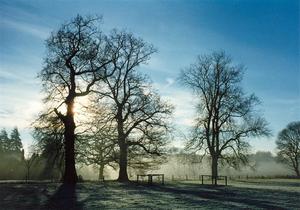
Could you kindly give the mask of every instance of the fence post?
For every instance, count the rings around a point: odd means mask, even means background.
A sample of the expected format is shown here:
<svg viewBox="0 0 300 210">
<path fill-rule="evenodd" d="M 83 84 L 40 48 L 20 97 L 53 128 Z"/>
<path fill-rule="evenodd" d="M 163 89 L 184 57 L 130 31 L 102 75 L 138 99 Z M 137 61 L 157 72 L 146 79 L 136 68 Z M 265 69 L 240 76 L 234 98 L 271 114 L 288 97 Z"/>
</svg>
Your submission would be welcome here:
<svg viewBox="0 0 300 210">
<path fill-rule="evenodd" d="M 139 181 L 139 175 L 137 175 L 137 184 Z"/>
<path fill-rule="evenodd" d="M 148 184 L 152 184 L 152 176 L 150 175 L 148 175 Z"/>
<path fill-rule="evenodd" d="M 201 175 L 202 185 L 204 184 L 203 179 L 203 175 Z"/>
<path fill-rule="evenodd" d="M 227 176 L 225 176 L 225 184 L 227 187 Z"/>
<path fill-rule="evenodd" d="M 164 186 L 164 174 L 162 174 L 162 183 Z"/>
<path fill-rule="evenodd" d="M 188 175 L 186 175 L 186 181 L 188 181 Z"/>
</svg>

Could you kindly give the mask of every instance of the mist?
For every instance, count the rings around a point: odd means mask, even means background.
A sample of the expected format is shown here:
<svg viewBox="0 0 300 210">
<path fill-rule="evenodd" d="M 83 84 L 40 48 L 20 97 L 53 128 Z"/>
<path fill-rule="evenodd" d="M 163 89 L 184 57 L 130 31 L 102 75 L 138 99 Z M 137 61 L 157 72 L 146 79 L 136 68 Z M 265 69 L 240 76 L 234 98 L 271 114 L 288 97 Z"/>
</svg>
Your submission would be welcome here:
<svg viewBox="0 0 300 210">
<path fill-rule="evenodd" d="M 221 176 L 228 176 L 234 178 L 265 178 L 288 177 L 294 175 L 292 170 L 282 163 L 278 162 L 276 156 L 269 152 L 265 151 L 259 151 L 254 154 L 249 155 L 249 166 L 240 166 L 239 169 L 235 169 L 225 164 L 220 166 L 219 170 Z M 166 162 L 162 164 L 159 168 L 155 170 L 151 170 L 137 171 L 132 168 L 129 168 L 129 177 L 134 180 L 137 174 L 156 174 L 156 173 L 165 175 L 166 180 L 195 180 L 199 179 L 200 175 L 211 175 L 211 165 L 208 159 L 200 161 L 195 161 L 186 154 L 184 156 L 181 154 L 168 154 L 167 157 Z M 98 168 L 91 166 L 83 166 L 78 168 L 78 174 L 82 176 L 84 180 L 98 180 Z M 106 167 L 104 171 L 104 180 L 112 180 L 117 179 L 118 171 L 110 167 Z"/>
<path fill-rule="evenodd" d="M 293 176 L 293 171 L 284 164 L 280 163 L 276 160 L 276 156 L 272 155 L 272 153 L 263 151 L 259 151 L 256 153 L 250 155 L 249 160 L 250 165 L 246 166 L 241 166 L 237 169 L 232 168 L 228 165 L 220 165 L 219 170 L 219 174 L 222 176 L 229 176 L 233 178 L 244 177 L 249 177 L 257 178 L 266 177 L 273 178 L 278 177 Z M 182 160 L 183 158 L 179 155 L 170 155 L 168 158 L 168 162 L 162 165 L 159 170 L 151 171 L 151 173 L 164 173 L 167 179 L 175 179 L 183 180 L 187 178 L 190 179 L 199 179 L 200 175 L 211 175 L 211 165 L 208 159 L 204 159 L 200 162 L 187 161 Z"/>
</svg>

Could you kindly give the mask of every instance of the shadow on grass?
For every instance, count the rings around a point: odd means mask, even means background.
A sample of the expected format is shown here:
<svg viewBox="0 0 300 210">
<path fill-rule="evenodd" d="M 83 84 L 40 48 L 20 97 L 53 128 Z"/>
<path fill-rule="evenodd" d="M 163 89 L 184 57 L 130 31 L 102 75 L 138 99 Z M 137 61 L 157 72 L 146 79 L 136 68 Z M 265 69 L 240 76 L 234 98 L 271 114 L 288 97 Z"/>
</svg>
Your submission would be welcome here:
<svg viewBox="0 0 300 210">
<path fill-rule="evenodd" d="M 47 210 L 48 209 L 73 209 L 78 210 L 83 209 L 83 205 L 81 202 L 77 201 L 76 188 L 77 188 L 76 185 L 74 185 L 62 184 L 57 190 L 49 199 L 45 206 Z"/>
<path fill-rule="evenodd" d="M 158 185 L 136 184 L 135 182 L 127 183 L 121 183 L 112 181 L 108 181 L 103 183 L 93 182 L 78 183 L 76 186 L 62 185 L 57 183 L 29 184 L 31 185 L 17 184 L 1 184 L 0 189 L 0 209 L 133 209 L 195 209 L 199 208 L 208 209 L 299 209 L 298 199 L 300 196 L 300 192 L 281 189 L 274 189 L 252 188 L 233 186 L 215 186 L 190 183 L 175 182 L 164 185 Z"/>
<path fill-rule="evenodd" d="M 197 207 L 206 208 L 239 209 L 289 209 L 298 208 L 297 202 L 289 202 L 297 199 L 293 193 L 273 190 L 259 189 L 243 188 L 228 186 L 198 185 L 186 183 L 178 183 L 162 185 L 156 185 L 138 184 L 134 182 L 128 183 L 109 182 L 98 185 L 89 187 L 85 185 L 81 188 L 81 192 L 87 192 L 87 197 L 81 201 L 86 207 L 109 208 L 121 209 L 132 208 L 145 209 L 149 208 L 158 209 L 170 208 L 170 206 L 174 206 L 174 208 L 189 207 L 193 208 Z"/>
<path fill-rule="evenodd" d="M 198 185 L 197 189 L 194 184 L 183 184 L 181 185 L 168 185 L 162 186 L 164 185 L 159 185 L 151 186 L 151 189 L 161 192 L 167 192 L 173 194 L 177 194 L 190 196 L 194 196 L 225 204 L 234 204 L 245 206 L 245 205 L 252 208 L 273 209 L 289 209 L 285 206 L 279 205 L 276 203 L 277 199 L 281 200 L 283 198 L 274 196 L 274 200 L 266 199 L 267 195 L 277 194 L 277 191 L 273 190 L 274 191 L 268 190 L 255 190 L 247 188 L 241 188 L 220 186 L 204 185 Z M 291 193 L 286 192 L 286 197 L 290 197 Z M 279 193 L 282 195 L 282 192 Z"/>
<path fill-rule="evenodd" d="M 15 183 L 17 184 L 5 183 L 1 183 L 0 186 L 0 209 L 6 209 L 4 210 L 15 209 L 33 209 L 33 207 L 39 207 L 41 202 L 40 191 L 39 189 L 41 188 L 39 185 L 35 186 L 33 186 L 29 184 Z"/>
</svg>

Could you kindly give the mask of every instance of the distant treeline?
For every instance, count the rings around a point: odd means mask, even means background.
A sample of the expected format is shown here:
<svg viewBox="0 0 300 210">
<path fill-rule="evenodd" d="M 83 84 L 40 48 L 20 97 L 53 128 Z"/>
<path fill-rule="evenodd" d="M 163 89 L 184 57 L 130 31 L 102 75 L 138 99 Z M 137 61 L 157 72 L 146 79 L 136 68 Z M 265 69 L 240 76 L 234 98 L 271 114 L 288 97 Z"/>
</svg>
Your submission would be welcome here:
<svg viewBox="0 0 300 210">
<path fill-rule="evenodd" d="M 63 160 L 63 154 L 59 158 L 54 152 L 49 157 L 49 153 L 44 152 L 38 153 L 33 153 L 26 158 L 24 152 L 19 132 L 17 128 L 14 128 L 9 135 L 5 129 L 0 130 L 0 180 L 54 180 L 58 181 L 62 179 L 64 169 Z M 151 167 L 136 168 L 135 170 L 131 171 L 133 177 L 137 174 L 145 174 L 149 172 L 158 171 L 165 174 L 166 178 L 183 179 L 191 179 L 195 178 L 196 179 L 202 174 L 210 174 L 210 163 L 209 156 L 203 157 L 186 153 L 184 151 L 177 148 L 170 148 L 166 155 L 166 160 L 164 164 L 158 164 L 156 171 Z M 226 164 L 220 165 L 220 174 L 237 178 L 269 176 L 268 177 L 288 176 L 292 174 L 291 170 L 286 170 L 285 166 L 279 163 L 276 156 L 269 152 L 257 152 L 257 153 L 249 155 L 250 164 L 247 166 L 241 166 L 239 170 L 234 169 Z M 115 169 L 108 170 L 105 176 L 106 180 L 112 178 L 110 171 L 114 170 L 118 170 L 117 166 Z M 80 173 L 85 180 L 85 173 Z"/>
<path fill-rule="evenodd" d="M 22 143 L 20 137 L 20 135 L 17 128 L 14 128 L 9 135 L 5 129 L 2 129 L 0 133 L 0 179 L 20 179 L 21 175 L 24 170 L 23 164 L 24 156 L 24 151 L 22 148 Z"/>
<path fill-rule="evenodd" d="M 5 129 L 2 129 L 0 133 L 0 180 L 15 180 L 38 179 L 59 179 L 61 171 L 52 164 L 48 164 L 49 162 L 48 158 L 45 158 L 43 154 L 38 155 L 34 153 L 27 158 L 25 156 L 23 147 L 18 128 L 14 128 L 10 133 L 10 136 Z"/>
</svg>

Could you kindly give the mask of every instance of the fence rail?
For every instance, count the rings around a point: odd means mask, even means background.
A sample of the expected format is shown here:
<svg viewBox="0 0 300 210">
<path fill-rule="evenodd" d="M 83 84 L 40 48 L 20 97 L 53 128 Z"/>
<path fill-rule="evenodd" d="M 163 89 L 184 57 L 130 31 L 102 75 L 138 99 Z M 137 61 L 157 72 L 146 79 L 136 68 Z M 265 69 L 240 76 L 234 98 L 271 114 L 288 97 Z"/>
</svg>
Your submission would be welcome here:
<svg viewBox="0 0 300 210">
<path fill-rule="evenodd" d="M 138 176 L 137 174 L 137 182 L 138 184 L 140 180 L 139 178 L 143 177 L 147 177 L 148 179 L 148 184 L 153 184 L 153 177 L 157 177 L 160 178 L 161 176 L 161 182 L 164 186 L 164 174 L 149 174 L 143 175 L 139 174 Z"/>
<path fill-rule="evenodd" d="M 219 176 L 205 175 L 201 175 L 201 183 L 203 186 L 204 182 L 204 177 L 209 177 L 207 178 L 211 179 L 211 184 L 213 185 L 215 180 L 225 180 L 225 185 L 227 186 L 228 183 L 227 176 Z"/>
</svg>

